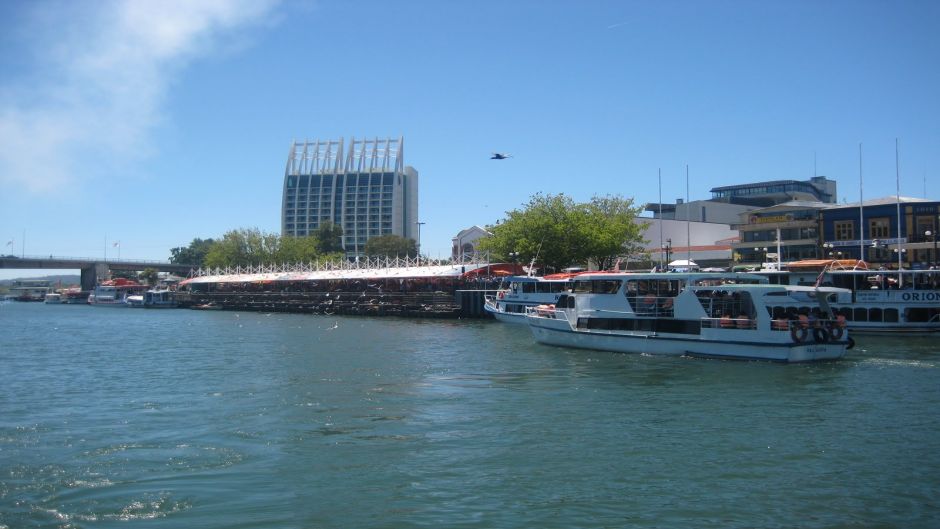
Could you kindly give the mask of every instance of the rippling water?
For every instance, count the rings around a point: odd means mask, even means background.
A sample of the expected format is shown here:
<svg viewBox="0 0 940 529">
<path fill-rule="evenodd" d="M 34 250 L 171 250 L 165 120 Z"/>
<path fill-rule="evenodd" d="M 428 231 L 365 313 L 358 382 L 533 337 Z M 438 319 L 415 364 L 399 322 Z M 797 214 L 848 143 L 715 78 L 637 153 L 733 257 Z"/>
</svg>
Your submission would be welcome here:
<svg viewBox="0 0 940 529">
<path fill-rule="evenodd" d="M 534 344 L 526 329 L 487 321 L 427 321 L 252 313 L 141 310 L 14 303 L 0 306 L 0 527 L 200 527 L 267 528 L 354 527 L 940 527 L 940 350 L 935 339 L 863 339 L 844 361 L 815 365 L 785 365 L 627 355 L 547 347 Z"/>
</svg>

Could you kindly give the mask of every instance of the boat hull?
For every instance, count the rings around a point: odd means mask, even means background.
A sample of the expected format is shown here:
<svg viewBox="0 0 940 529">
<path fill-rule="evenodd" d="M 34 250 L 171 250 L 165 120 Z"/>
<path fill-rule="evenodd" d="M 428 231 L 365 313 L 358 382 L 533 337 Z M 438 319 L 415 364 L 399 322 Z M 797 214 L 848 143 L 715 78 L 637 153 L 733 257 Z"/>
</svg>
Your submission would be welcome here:
<svg viewBox="0 0 940 529">
<path fill-rule="evenodd" d="M 549 345 L 625 353 L 745 360 L 760 360 L 790 363 L 835 360 L 843 357 L 849 345 L 847 341 L 819 343 L 813 342 L 780 342 L 774 343 L 745 341 L 733 334 L 746 331 L 715 331 L 712 336 L 703 335 L 698 337 L 648 332 L 585 331 L 572 329 L 566 320 L 540 317 L 529 315 L 526 320 L 537 342 Z"/>
<path fill-rule="evenodd" d="M 498 322 L 525 325 L 526 323 L 525 313 L 511 313 L 500 310 L 496 304 L 488 300 L 484 306 L 484 310 L 495 318 Z"/>
</svg>

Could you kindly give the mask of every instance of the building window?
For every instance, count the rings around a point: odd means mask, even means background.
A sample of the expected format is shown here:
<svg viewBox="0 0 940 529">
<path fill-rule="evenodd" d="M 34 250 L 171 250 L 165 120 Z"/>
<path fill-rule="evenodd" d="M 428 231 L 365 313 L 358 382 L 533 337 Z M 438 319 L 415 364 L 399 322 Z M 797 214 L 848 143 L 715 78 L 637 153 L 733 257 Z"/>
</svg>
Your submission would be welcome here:
<svg viewBox="0 0 940 529">
<path fill-rule="evenodd" d="M 885 239 L 890 237 L 890 218 L 874 218 L 869 220 L 869 235 L 871 239 Z"/>
<path fill-rule="evenodd" d="M 854 221 L 838 221 L 834 223 L 835 240 L 839 241 L 846 240 L 854 240 Z"/>
<path fill-rule="evenodd" d="M 916 228 L 915 229 L 914 240 L 921 240 L 925 241 L 929 239 L 926 236 L 926 232 L 929 231 L 933 232 L 935 229 L 934 222 L 934 218 L 930 216 L 917 216 L 915 219 Z"/>
</svg>

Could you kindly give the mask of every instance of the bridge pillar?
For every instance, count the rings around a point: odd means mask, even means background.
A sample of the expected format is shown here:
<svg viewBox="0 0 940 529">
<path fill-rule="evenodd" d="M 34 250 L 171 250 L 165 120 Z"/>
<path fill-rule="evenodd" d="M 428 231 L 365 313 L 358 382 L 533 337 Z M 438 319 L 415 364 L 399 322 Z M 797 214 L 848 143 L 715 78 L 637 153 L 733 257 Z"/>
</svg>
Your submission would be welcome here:
<svg viewBox="0 0 940 529">
<path fill-rule="evenodd" d="M 99 262 L 87 267 L 81 269 L 81 286 L 82 290 L 94 290 L 99 278 L 107 278 L 110 271 L 107 263 L 103 263 Z"/>
</svg>

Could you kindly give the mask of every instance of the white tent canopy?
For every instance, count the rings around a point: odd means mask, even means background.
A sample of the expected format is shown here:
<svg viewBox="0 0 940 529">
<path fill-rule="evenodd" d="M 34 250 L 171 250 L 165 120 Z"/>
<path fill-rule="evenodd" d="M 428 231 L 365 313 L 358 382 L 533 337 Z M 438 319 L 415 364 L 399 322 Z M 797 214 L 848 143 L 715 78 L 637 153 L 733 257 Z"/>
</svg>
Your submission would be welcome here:
<svg viewBox="0 0 940 529">
<path fill-rule="evenodd" d="M 673 267 L 698 267 L 698 264 L 690 260 L 683 259 L 681 260 L 676 260 L 669 263 L 668 266 Z"/>
</svg>

